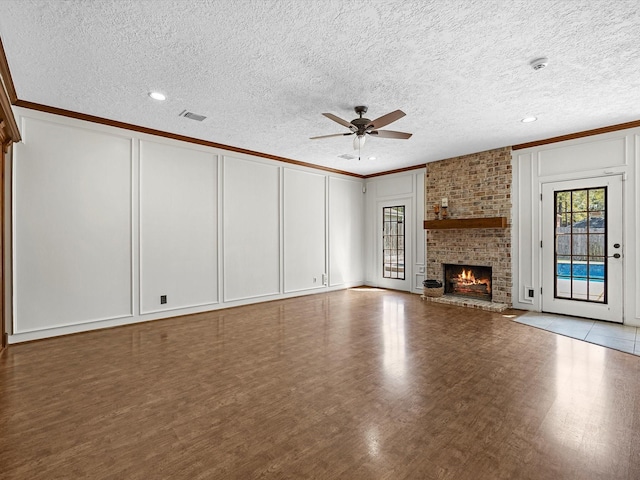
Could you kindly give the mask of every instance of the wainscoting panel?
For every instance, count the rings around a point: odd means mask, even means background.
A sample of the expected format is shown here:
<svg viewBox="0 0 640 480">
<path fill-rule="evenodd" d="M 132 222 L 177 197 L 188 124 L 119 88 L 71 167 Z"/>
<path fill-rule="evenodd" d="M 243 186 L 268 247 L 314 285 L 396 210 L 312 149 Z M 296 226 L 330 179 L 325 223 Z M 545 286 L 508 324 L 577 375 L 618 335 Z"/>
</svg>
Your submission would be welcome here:
<svg viewBox="0 0 640 480">
<path fill-rule="evenodd" d="M 285 292 L 292 292 L 323 287 L 323 276 L 326 272 L 325 247 L 325 176 L 292 169 L 285 168 L 284 173 L 284 270 Z"/>
<path fill-rule="evenodd" d="M 19 117 L 24 142 L 15 145 L 14 164 L 14 209 L 13 242 L 14 304 L 13 333 L 17 334 L 133 315 L 132 308 L 132 196 L 131 192 L 132 158 L 132 141 L 127 137 L 54 123 L 24 115 Z"/>
<path fill-rule="evenodd" d="M 342 178 L 330 177 L 329 183 L 329 286 L 337 286 L 363 279 L 364 265 L 364 203 L 363 182 L 348 180 Z M 362 215 L 354 216 L 353 212 L 362 212 Z"/>
<path fill-rule="evenodd" d="M 626 143 L 623 134 L 617 133 L 618 138 L 612 138 L 604 141 L 597 136 L 568 145 L 564 144 L 554 144 L 541 147 L 538 153 L 538 175 L 542 177 L 569 173 L 573 174 L 578 167 L 581 171 L 586 171 L 607 168 L 611 168 L 625 165 L 626 153 Z"/>
<path fill-rule="evenodd" d="M 210 152 L 141 140 L 140 145 L 140 273 L 141 283 L 140 304 L 141 314 L 216 303 L 218 299 L 217 272 L 217 156 Z M 166 303 L 161 302 L 161 296 L 166 296 Z"/>
<path fill-rule="evenodd" d="M 279 203 L 280 167 L 258 161 L 246 160 L 234 157 L 224 157 L 223 170 L 223 258 L 224 302 L 280 294 L 280 208 Z"/>
<path fill-rule="evenodd" d="M 364 283 L 362 245 L 366 243 L 362 226 L 364 205 L 361 179 L 161 137 L 24 108 L 15 107 L 24 142 L 15 145 L 12 179 L 12 274 L 13 301 L 7 342 L 16 343 L 278 299 L 351 287 Z M 329 279 L 330 264 L 335 276 Z"/>
</svg>

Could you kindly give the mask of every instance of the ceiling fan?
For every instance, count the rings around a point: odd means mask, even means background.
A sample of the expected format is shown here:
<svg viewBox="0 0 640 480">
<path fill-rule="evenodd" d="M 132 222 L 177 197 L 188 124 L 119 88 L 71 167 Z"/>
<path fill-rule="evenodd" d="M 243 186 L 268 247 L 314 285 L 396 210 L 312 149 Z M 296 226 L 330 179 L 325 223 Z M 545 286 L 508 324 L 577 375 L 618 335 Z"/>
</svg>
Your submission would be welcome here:
<svg viewBox="0 0 640 480">
<path fill-rule="evenodd" d="M 349 122 L 338 117 L 330 113 L 323 113 L 324 116 L 348 128 L 351 132 L 339 134 L 335 134 L 312 137 L 310 139 L 317 139 L 341 136 L 355 135 L 353 145 L 355 150 L 360 150 L 364 145 L 366 138 L 366 134 L 383 138 L 408 139 L 413 135 L 409 133 L 385 130 L 378 130 L 381 128 L 407 115 L 400 110 L 396 110 L 373 120 L 367 118 L 363 118 L 363 114 L 369 109 L 365 106 L 357 106 L 353 109 L 360 117 Z"/>
</svg>

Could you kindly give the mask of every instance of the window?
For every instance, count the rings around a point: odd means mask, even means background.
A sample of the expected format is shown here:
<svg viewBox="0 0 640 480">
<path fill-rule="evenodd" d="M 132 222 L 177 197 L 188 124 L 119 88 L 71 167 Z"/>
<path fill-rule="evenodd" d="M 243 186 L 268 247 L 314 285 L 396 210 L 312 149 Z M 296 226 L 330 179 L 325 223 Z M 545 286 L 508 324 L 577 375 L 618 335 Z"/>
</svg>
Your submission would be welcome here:
<svg viewBox="0 0 640 480">
<path fill-rule="evenodd" d="M 383 277 L 404 280 L 405 276 L 405 206 L 396 206 L 392 207 L 383 207 Z"/>
<path fill-rule="evenodd" d="M 606 187 L 559 191 L 555 192 L 555 212 L 556 216 L 555 233 L 555 297 L 559 298 L 600 303 L 607 303 L 606 261 Z"/>
</svg>

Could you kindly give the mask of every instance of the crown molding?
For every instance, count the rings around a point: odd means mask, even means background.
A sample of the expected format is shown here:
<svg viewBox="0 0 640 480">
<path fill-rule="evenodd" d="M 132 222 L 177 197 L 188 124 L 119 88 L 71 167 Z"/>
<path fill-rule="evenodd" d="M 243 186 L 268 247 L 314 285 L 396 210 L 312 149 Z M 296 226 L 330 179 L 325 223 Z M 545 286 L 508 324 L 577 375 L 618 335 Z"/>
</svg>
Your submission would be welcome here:
<svg viewBox="0 0 640 480">
<path fill-rule="evenodd" d="M 629 122 L 599 128 L 585 131 L 577 132 L 565 135 L 550 138 L 536 141 L 513 145 L 511 150 L 518 150 L 528 148 L 575 139 L 606 133 L 633 128 L 640 127 L 640 120 Z"/>
<path fill-rule="evenodd" d="M 375 173 L 362 176 L 365 179 L 388 175 L 405 172 L 420 169 L 426 168 L 426 163 L 420 164 L 412 166 L 391 170 Z"/>
<path fill-rule="evenodd" d="M 177 134 L 127 123 L 50 106 L 18 99 L 13 105 L 24 108 L 95 123 L 114 127 L 175 140 L 224 150 L 236 153 L 244 154 L 281 162 L 353 177 L 364 178 L 362 175 L 322 166 L 246 149 L 231 146 L 192 137 Z"/>
</svg>

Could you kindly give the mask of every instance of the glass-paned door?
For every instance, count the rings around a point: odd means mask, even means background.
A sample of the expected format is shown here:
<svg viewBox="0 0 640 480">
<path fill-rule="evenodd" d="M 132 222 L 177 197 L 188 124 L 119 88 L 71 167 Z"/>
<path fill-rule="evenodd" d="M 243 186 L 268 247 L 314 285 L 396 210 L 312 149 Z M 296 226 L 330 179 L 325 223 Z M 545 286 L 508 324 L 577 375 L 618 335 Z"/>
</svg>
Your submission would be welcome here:
<svg viewBox="0 0 640 480">
<path fill-rule="evenodd" d="M 401 205 L 399 206 L 384 207 L 382 210 L 383 214 L 383 257 L 383 263 L 382 267 L 383 271 L 383 278 L 405 279 L 405 207 Z"/>
<path fill-rule="evenodd" d="M 548 183 L 542 185 L 542 310 L 548 312 L 618 322 L 623 322 L 623 270 L 622 179 L 620 175 L 604 177 Z"/>
</svg>

